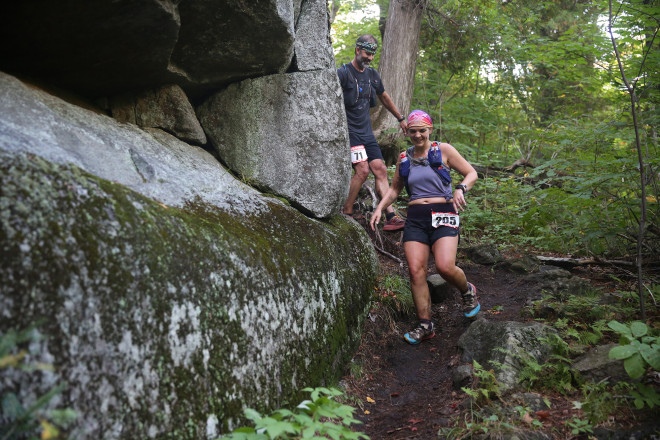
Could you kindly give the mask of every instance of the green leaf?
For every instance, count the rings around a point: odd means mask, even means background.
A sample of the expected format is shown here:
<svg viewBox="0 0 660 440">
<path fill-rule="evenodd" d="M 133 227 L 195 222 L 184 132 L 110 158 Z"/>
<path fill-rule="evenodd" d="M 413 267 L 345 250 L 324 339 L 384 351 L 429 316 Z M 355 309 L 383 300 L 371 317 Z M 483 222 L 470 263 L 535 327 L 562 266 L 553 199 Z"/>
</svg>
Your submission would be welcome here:
<svg viewBox="0 0 660 440">
<path fill-rule="evenodd" d="M 637 379 L 643 375 L 645 371 L 645 363 L 640 354 L 637 353 L 632 356 L 628 358 L 624 361 L 624 367 L 629 376 L 633 379 Z"/>
<path fill-rule="evenodd" d="M 648 329 L 647 325 L 641 322 L 637 321 L 633 322 L 632 322 L 630 327 L 632 333 L 635 338 L 639 338 L 647 334 L 648 330 Z"/>
<path fill-rule="evenodd" d="M 271 438 L 276 438 L 286 433 L 293 434 L 299 433 L 299 430 L 294 427 L 292 423 L 284 421 L 279 421 L 271 417 L 264 417 L 261 421 L 258 427 L 266 428 L 266 431 Z"/>
<path fill-rule="evenodd" d="M 10 421 L 15 420 L 21 417 L 25 414 L 26 410 L 21 404 L 16 395 L 12 393 L 5 393 L 2 397 L 2 412 Z"/>
<path fill-rule="evenodd" d="M 656 371 L 660 371 L 660 346 L 656 345 L 653 346 L 643 345 L 640 353 L 644 360 Z"/>
<path fill-rule="evenodd" d="M 639 349 L 634 346 L 629 344 L 630 345 L 617 346 L 612 348 L 609 352 L 609 359 L 626 359 L 637 353 L 638 353 Z"/>
<path fill-rule="evenodd" d="M 245 408 L 244 410 L 244 414 L 246 418 L 256 423 L 260 420 L 261 420 L 262 416 L 260 413 L 253 409 L 249 408 Z"/>
<path fill-rule="evenodd" d="M 66 428 L 73 422 L 78 418 L 78 413 L 72 409 L 68 408 L 66 409 L 49 411 L 48 416 L 55 424 L 61 427 Z"/>
<path fill-rule="evenodd" d="M 621 335 L 630 339 L 632 339 L 632 334 L 629 327 L 623 324 L 622 324 L 615 320 L 613 320 L 608 323 L 608 327 L 609 327 L 613 330 Z"/>
</svg>

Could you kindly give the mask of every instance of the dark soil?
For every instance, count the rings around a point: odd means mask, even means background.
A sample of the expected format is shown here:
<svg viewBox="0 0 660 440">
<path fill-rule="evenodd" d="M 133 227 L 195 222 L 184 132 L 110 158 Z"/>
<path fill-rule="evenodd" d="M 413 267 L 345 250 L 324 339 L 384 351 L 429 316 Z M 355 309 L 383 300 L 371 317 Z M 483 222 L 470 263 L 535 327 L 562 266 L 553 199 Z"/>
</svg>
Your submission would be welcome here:
<svg viewBox="0 0 660 440">
<path fill-rule="evenodd" d="M 458 340 L 472 322 L 461 314 L 459 292 L 455 291 L 454 297 L 434 304 L 432 318 L 437 328 L 435 337 L 415 346 L 407 344 L 401 336 L 417 324 L 414 314 L 404 316 L 388 313 L 383 305 L 375 305 L 366 321 L 362 342 L 353 362 L 361 366 L 360 370 L 344 378 L 347 394 L 353 398 L 351 405 L 358 401 L 357 418 L 364 424 L 354 425 L 354 429 L 368 435 L 372 440 L 387 439 L 431 439 L 446 438 L 437 434 L 440 429 L 464 425 L 461 421 L 471 421 L 469 401 L 465 392 L 452 387 L 451 372 L 461 364 Z M 529 313 L 523 313 L 526 305 L 540 296 L 535 285 L 518 275 L 496 266 L 484 266 L 471 263 L 459 250 L 458 264 L 477 288 L 482 307 L 479 316 L 489 320 L 504 321 L 529 321 Z M 547 392 L 543 395 L 552 401 L 552 408 L 542 414 L 530 414 L 529 422 L 535 418 L 544 423 L 543 433 L 554 439 L 585 438 L 572 435 L 564 425 L 564 421 L 581 417 L 580 410 L 573 408 L 572 400 L 580 400 L 580 396 L 564 396 Z M 380 238 L 368 231 L 377 247 L 400 259 L 400 263 L 380 252 L 381 275 L 396 274 L 407 280 L 407 269 L 400 242 L 402 232 L 380 233 Z M 614 415 L 607 427 L 624 428 L 631 425 L 650 424 L 660 427 L 658 414 L 653 415 L 629 412 Z M 593 283 L 605 288 L 608 278 L 602 276 L 598 269 L 592 273 L 587 269 L 580 269 L 578 276 L 592 279 Z M 432 257 L 429 261 L 429 275 L 436 272 Z M 366 220 L 358 215 L 355 219 L 367 229 Z M 477 438 L 508 438 L 503 435 Z M 381 291 L 382 296 L 392 294 Z"/>
</svg>

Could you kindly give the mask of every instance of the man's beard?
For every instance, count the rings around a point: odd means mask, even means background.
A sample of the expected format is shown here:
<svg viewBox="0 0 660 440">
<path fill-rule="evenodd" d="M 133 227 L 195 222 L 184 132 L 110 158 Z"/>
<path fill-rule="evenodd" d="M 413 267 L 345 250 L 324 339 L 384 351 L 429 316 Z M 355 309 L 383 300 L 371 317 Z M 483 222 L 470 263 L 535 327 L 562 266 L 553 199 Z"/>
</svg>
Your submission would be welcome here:
<svg viewBox="0 0 660 440">
<path fill-rule="evenodd" d="M 357 56 L 356 59 L 357 64 L 360 69 L 365 69 L 367 66 L 368 68 L 371 61 L 368 59 L 364 58 L 361 56 Z"/>
</svg>

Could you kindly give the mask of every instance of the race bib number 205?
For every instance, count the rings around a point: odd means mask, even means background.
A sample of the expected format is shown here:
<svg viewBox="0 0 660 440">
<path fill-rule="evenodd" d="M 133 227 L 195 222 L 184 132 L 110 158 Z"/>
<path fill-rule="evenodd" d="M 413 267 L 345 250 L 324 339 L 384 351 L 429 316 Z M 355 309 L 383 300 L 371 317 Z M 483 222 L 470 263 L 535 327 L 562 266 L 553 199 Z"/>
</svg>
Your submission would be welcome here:
<svg viewBox="0 0 660 440">
<path fill-rule="evenodd" d="M 435 229 L 441 226 L 445 226 L 457 229 L 459 228 L 460 220 L 459 215 L 455 213 L 441 212 L 432 212 L 432 225 Z"/>
<path fill-rule="evenodd" d="M 366 150 L 364 145 L 359 145 L 351 147 L 351 159 L 353 164 L 354 164 L 366 161 L 368 159 L 367 157 Z"/>
</svg>

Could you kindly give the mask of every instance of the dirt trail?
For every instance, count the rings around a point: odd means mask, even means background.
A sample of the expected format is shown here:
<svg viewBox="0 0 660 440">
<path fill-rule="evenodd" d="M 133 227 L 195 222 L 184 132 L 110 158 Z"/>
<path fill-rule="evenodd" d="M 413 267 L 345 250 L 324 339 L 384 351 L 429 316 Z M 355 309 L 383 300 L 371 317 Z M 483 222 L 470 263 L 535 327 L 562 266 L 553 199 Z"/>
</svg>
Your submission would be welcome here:
<svg viewBox="0 0 660 440">
<path fill-rule="evenodd" d="M 368 434 L 372 439 L 436 439 L 439 428 L 449 425 L 458 413 L 465 394 L 452 388 L 451 371 L 461 363 L 457 342 L 471 322 L 462 316 L 460 308 L 460 298 L 456 290 L 454 298 L 433 305 L 433 320 L 437 328 L 435 337 L 416 346 L 410 345 L 403 340 L 402 334 L 412 328 L 417 322 L 395 322 L 393 329 L 383 316 L 376 316 L 375 320 L 368 320 L 360 350 L 356 357 L 364 364 L 366 376 L 361 380 L 350 380 L 350 393 L 363 399 L 364 406 L 360 411 L 359 418 L 364 424 L 357 429 Z M 477 286 L 482 308 L 480 315 L 490 320 L 521 320 L 520 310 L 534 290 L 512 274 L 482 266 L 462 263 L 468 279 Z M 382 256 L 381 265 L 387 272 L 407 276 L 399 266 Z M 374 399 L 374 403 L 367 402 L 367 397 Z M 430 267 L 430 273 L 435 273 L 434 267 Z"/>
<path fill-rule="evenodd" d="M 363 404 L 355 413 L 363 425 L 355 425 L 355 430 L 366 433 L 372 440 L 391 439 L 438 439 L 439 428 L 453 426 L 466 402 L 465 393 L 452 387 L 451 371 L 461 364 L 458 340 L 472 322 L 461 314 L 459 292 L 454 290 L 454 297 L 432 305 L 433 314 L 432 318 L 437 327 L 436 336 L 416 346 L 408 345 L 401 336 L 416 324 L 416 320 L 407 320 L 401 317 L 392 320 L 375 310 L 367 321 L 361 345 L 354 359 L 362 368 L 361 374 L 348 376 L 344 380 L 348 395 L 358 398 Z M 518 275 L 502 268 L 472 264 L 462 255 L 459 248 L 458 264 L 465 272 L 469 280 L 477 287 L 482 307 L 479 317 L 495 321 L 527 321 L 522 312 L 525 305 L 540 297 L 540 289 L 522 275 Z M 551 419 L 544 421 L 544 432 L 554 431 L 553 438 L 569 438 L 563 423 L 573 417 L 582 416 L 572 406 L 571 400 L 561 395 L 544 395 L 553 402 Z M 400 233 L 385 233 L 382 242 L 383 249 L 404 261 L 401 265 L 384 255 L 380 255 L 381 274 L 397 274 L 407 279 L 407 270 L 400 245 Z M 429 259 L 429 274 L 436 273 L 434 263 Z M 591 278 L 587 272 L 575 274 L 585 278 Z M 364 227 L 365 220 L 357 219 Z M 591 274 L 597 283 L 597 274 Z"/>
</svg>

